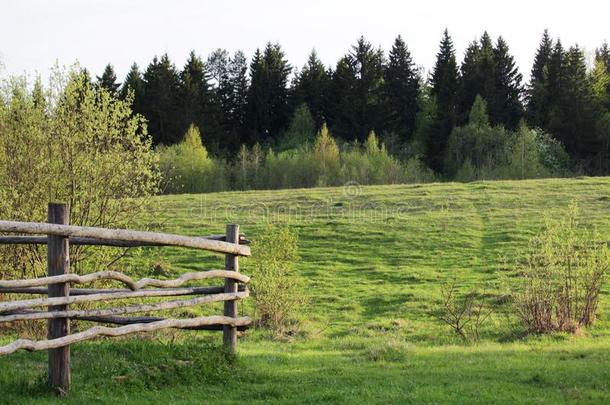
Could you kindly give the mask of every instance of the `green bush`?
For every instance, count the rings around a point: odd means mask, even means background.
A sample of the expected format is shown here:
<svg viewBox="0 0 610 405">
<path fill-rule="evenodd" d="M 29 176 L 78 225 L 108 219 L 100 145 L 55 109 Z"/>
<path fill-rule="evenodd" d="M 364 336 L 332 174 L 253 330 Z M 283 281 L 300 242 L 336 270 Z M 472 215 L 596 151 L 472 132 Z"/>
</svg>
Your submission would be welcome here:
<svg viewBox="0 0 610 405">
<path fill-rule="evenodd" d="M 288 332 L 290 328 L 299 318 L 304 309 L 305 299 L 302 279 L 293 270 L 294 264 L 298 258 L 298 237 L 287 227 L 273 226 L 269 225 L 263 234 L 256 239 L 252 245 L 253 257 L 247 265 L 252 276 L 252 291 L 257 313 L 258 324 L 268 328 L 278 335 Z"/>
<path fill-rule="evenodd" d="M 528 330 L 539 333 L 562 331 L 576 332 L 582 327 L 593 325 L 597 315 L 599 295 L 603 285 L 610 271 L 610 251 L 606 244 L 593 230 L 580 226 L 578 207 L 573 203 L 567 212 L 558 221 L 547 216 L 545 227 L 539 235 L 530 240 L 530 250 L 526 264 L 521 267 L 515 302 L 515 308 L 519 317 Z"/>
</svg>

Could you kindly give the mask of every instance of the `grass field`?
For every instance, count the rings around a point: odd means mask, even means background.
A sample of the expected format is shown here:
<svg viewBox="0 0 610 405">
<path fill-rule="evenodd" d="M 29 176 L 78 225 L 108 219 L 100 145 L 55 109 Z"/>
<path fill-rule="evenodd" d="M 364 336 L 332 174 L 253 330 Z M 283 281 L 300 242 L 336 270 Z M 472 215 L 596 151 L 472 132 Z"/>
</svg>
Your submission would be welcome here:
<svg viewBox="0 0 610 405">
<path fill-rule="evenodd" d="M 270 339 L 263 330 L 250 331 L 239 340 L 237 359 L 225 356 L 219 346 L 222 338 L 219 334 L 176 331 L 139 339 L 100 340 L 72 346 L 73 389 L 68 403 L 282 403 L 601 403 L 610 403 L 610 297 L 608 285 L 603 292 L 598 323 L 579 337 L 562 334 L 544 337 L 525 336 L 506 299 L 515 276 L 513 264 L 522 258 L 529 238 L 541 228 L 544 213 L 561 215 L 572 200 L 578 202 L 585 222 L 596 225 L 600 233 L 610 241 L 610 178 L 579 178 L 562 180 L 515 181 L 360 187 L 244 192 L 158 197 L 148 216 L 139 219 L 140 225 L 188 235 L 222 233 L 226 222 L 238 222 L 250 240 L 265 232 L 267 222 L 288 224 L 299 233 L 300 260 L 296 269 L 304 277 L 309 300 L 300 330 L 281 341 Z M 494 310 L 478 344 L 465 344 L 432 315 L 439 305 L 441 284 L 455 280 L 462 292 L 478 290 L 482 299 Z M 48 403 L 57 400 L 43 388 L 47 354 L 22 352 L 0 359 L 0 403 Z M 221 266 L 224 260 L 191 250 L 149 249 L 130 259 L 134 269 L 159 260 L 175 272 Z M 241 272 L 248 273 L 248 262 L 244 259 Z M 252 315 L 252 305 L 245 305 L 244 313 Z M 0 342 L 8 342 L 11 336 L 3 336 Z"/>
</svg>

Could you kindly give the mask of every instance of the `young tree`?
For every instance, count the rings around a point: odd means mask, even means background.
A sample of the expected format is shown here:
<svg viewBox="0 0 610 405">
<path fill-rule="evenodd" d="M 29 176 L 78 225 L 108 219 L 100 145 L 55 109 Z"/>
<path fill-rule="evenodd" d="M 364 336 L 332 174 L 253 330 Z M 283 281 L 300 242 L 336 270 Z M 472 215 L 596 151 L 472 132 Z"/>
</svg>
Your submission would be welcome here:
<svg viewBox="0 0 610 405">
<path fill-rule="evenodd" d="M 384 94 L 386 102 L 387 115 L 386 122 L 386 129 L 399 135 L 400 139 L 404 142 L 409 141 L 414 130 L 415 120 L 418 110 L 417 99 L 419 92 L 419 76 L 414 64 L 410 53 L 402 37 L 398 35 L 389 54 L 389 62 L 385 70 L 384 79 Z"/>
</svg>

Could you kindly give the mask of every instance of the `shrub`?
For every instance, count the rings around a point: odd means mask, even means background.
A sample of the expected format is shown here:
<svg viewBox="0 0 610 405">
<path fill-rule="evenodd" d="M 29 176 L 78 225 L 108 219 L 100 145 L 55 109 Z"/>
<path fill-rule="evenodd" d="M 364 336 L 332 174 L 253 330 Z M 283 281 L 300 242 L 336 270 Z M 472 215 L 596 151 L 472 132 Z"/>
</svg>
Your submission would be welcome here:
<svg viewBox="0 0 610 405">
<path fill-rule="evenodd" d="M 294 264 L 298 257 L 297 249 L 298 241 L 297 236 L 288 227 L 270 226 L 266 228 L 264 233 L 253 242 L 252 249 L 254 253 L 250 263 L 252 278 L 252 291 L 255 303 L 258 321 L 260 325 L 269 328 L 278 335 L 284 334 L 293 321 L 298 320 L 298 316 L 305 303 L 302 280 L 293 271 Z"/>
<path fill-rule="evenodd" d="M 481 329 L 484 324 L 491 316 L 492 312 L 482 301 L 477 299 L 478 293 L 474 290 L 469 292 L 463 296 L 458 296 L 457 283 L 453 282 L 441 286 L 441 303 L 436 312 L 436 318 L 451 328 L 451 330 L 466 342 L 479 342 Z"/>
<path fill-rule="evenodd" d="M 530 240 L 530 249 L 526 263 L 520 270 L 521 275 L 514 306 L 519 317 L 525 326 L 532 332 L 543 333 L 562 331 L 576 332 L 582 327 L 592 325 L 596 318 L 599 296 L 602 285 L 610 270 L 610 252 L 605 243 L 600 241 L 598 235 L 590 229 L 581 227 L 578 220 L 579 214 L 577 205 L 572 204 L 562 219 L 557 220 L 547 217 L 542 232 Z"/>
</svg>

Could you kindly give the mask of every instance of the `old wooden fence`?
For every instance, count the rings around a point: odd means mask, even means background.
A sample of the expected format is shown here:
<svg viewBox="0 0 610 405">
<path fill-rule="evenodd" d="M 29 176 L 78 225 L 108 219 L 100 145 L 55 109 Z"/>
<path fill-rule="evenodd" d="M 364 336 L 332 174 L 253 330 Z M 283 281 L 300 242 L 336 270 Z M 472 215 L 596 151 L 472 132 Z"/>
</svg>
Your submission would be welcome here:
<svg viewBox="0 0 610 405">
<path fill-rule="evenodd" d="M 48 223 L 0 221 L 0 232 L 22 234 L 18 236 L 0 236 L 0 244 L 47 244 L 48 277 L 20 280 L 0 280 L 0 293 L 31 294 L 48 295 L 44 298 L 0 302 L 0 323 L 28 320 L 47 320 L 49 340 L 39 341 L 20 339 L 0 348 L 0 357 L 22 349 L 31 351 L 48 350 L 49 384 L 61 393 L 67 393 L 70 386 L 70 344 L 101 336 L 115 337 L 137 332 L 143 332 L 171 328 L 203 330 L 222 330 L 224 345 L 233 352 L 236 348 L 237 330 L 245 329 L 252 321 L 247 317 L 238 317 L 237 301 L 248 296 L 248 277 L 239 273 L 238 256 L 250 256 L 250 248 L 243 243 L 249 243 L 239 232 L 239 225 L 227 225 L 226 234 L 192 237 L 160 233 L 76 226 L 69 225 L 69 207 L 64 204 L 48 204 Z M 114 271 L 105 271 L 83 275 L 70 273 L 69 244 L 125 247 L 148 246 L 176 246 L 206 250 L 225 254 L 225 269 L 186 273 L 171 281 L 147 278 L 136 281 L 124 274 Z M 185 319 L 166 319 L 148 316 L 124 317 L 119 315 L 167 310 L 210 303 L 224 301 L 224 314 L 220 316 L 207 316 Z M 119 307 L 77 310 L 68 308 L 70 304 L 121 299 L 172 296 L 197 296 L 190 299 L 149 303 Z M 126 285 L 127 289 L 70 288 L 70 284 L 86 284 L 98 280 L 116 280 Z M 125 326 L 113 327 L 97 326 L 81 332 L 70 334 L 70 319 L 76 319 Z M 213 278 L 224 278 L 224 286 L 204 287 L 182 286 L 187 282 Z M 48 309 L 32 310 L 39 307 L 48 307 Z"/>
</svg>

